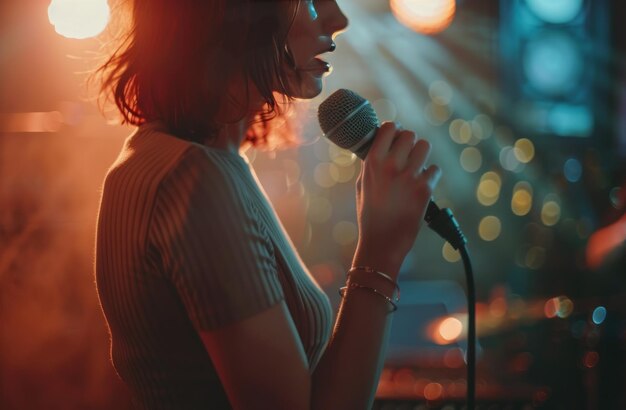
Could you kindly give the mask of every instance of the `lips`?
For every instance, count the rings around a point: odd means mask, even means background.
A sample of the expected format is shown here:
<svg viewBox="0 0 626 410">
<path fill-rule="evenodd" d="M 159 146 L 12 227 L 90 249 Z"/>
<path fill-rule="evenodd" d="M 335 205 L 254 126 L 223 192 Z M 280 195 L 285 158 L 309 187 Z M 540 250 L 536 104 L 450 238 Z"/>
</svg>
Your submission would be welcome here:
<svg viewBox="0 0 626 410">
<path fill-rule="evenodd" d="M 316 57 L 316 58 L 312 59 L 310 63 L 305 67 L 301 70 L 304 71 L 328 72 L 329 72 L 331 68 L 331 64 L 321 59 Z"/>
</svg>

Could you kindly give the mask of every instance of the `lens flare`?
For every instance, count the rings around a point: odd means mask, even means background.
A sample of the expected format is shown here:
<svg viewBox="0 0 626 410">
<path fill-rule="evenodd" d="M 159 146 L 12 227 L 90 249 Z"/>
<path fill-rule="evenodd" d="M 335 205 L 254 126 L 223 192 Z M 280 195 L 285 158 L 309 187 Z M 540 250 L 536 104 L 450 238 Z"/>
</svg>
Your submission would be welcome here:
<svg viewBox="0 0 626 410">
<path fill-rule="evenodd" d="M 436 34 L 446 29 L 453 21 L 456 11 L 456 4 L 455 0 L 391 0 L 390 3 L 391 10 L 398 21 L 415 32 L 426 34 Z"/>
<path fill-rule="evenodd" d="M 110 15 L 110 9 L 106 0 L 52 0 L 48 8 L 48 15 L 50 23 L 55 26 L 55 31 L 64 37 L 76 39 L 84 39 L 97 36 L 105 29 L 109 21 Z"/>
</svg>

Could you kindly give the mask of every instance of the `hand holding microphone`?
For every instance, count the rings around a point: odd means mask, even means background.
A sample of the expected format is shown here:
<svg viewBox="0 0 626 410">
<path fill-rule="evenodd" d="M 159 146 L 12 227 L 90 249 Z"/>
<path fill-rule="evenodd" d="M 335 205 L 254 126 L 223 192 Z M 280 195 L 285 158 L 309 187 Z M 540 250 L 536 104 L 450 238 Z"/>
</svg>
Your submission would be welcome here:
<svg viewBox="0 0 626 410">
<path fill-rule="evenodd" d="M 380 252 L 391 257 L 398 264 L 397 269 L 411 248 L 420 229 L 427 205 L 441 175 L 439 168 L 433 165 L 423 170 L 431 149 L 430 144 L 425 140 L 417 140 L 413 132 L 400 129 L 393 123 L 384 123 L 377 132 L 368 155 L 363 164 L 356 183 L 357 201 L 357 218 L 359 226 L 359 247 L 366 250 Z"/>
<path fill-rule="evenodd" d="M 385 251 L 391 252 L 395 259 L 404 258 L 410 249 L 420 228 L 422 217 L 429 226 L 456 248 L 467 242 L 449 209 L 440 210 L 430 198 L 441 176 L 440 168 L 433 166 L 424 169 L 430 150 L 430 144 L 425 140 L 415 139 L 414 132 L 398 129 L 394 124 L 386 123 L 379 127 L 379 122 L 375 112 L 367 100 L 350 90 L 340 89 L 327 98 L 319 107 L 318 118 L 324 135 L 334 143 L 353 152 L 364 161 L 357 183 L 357 208 L 361 239 L 367 244 L 370 240 Z"/>
</svg>

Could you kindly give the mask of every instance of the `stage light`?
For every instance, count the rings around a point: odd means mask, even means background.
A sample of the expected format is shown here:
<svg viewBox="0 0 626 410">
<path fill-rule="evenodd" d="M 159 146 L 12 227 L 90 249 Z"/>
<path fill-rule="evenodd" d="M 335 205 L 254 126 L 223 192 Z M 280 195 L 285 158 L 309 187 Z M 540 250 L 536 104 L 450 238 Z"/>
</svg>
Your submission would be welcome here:
<svg viewBox="0 0 626 410">
<path fill-rule="evenodd" d="M 50 23 L 55 26 L 55 31 L 64 37 L 78 39 L 83 39 L 97 36 L 105 29 L 109 21 L 110 13 L 110 9 L 106 0 L 52 0 L 48 8 L 48 15 Z"/>
<path fill-rule="evenodd" d="M 526 0 L 528 8 L 539 18 L 549 23 L 556 24 L 561 24 L 570 22 L 579 15 L 583 7 L 583 0 Z"/>
<path fill-rule="evenodd" d="M 414 31 L 420 33 L 429 35 L 438 33 L 446 29 L 452 23 L 456 10 L 456 5 L 455 0 L 390 0 L 390 7 L 393 14 L 399 22 Z"/>
<path fill-rule="evenodd" d="M 584 71 L 584 62 L 583 51 L 574 37 L 565 31 L 550 31 L 546 30 L 538 33 L 526 43 L 524 50 L 523 63 L 524 72 L 529 83 L 535 90 L 543 94 L 553 96 L 562 96 L 574 91 L 580 84 Z"/>
</svg>

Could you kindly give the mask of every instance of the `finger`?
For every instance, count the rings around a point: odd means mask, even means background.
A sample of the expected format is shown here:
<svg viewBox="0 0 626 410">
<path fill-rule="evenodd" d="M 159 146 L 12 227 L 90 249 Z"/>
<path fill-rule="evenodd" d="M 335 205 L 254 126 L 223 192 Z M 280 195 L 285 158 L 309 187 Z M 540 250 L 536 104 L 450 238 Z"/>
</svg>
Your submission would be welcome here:
<svg viewBox="0 0 626 410">
<path fill-rule="evenodd" d="M 394 157 L 393 158 L 398 170 L 402 170 L 406 167 L 408 158 L 410 154 L 415 143 L 415 133 L 407 130 L 403 130 L 398 133 L 393 143 L 388 156 Z"/>
<path fill-rule="evenodd" d="M 421 172 L 430 154 L 431 149 L 431 145 L 428 141 L 423 139 L 419 139 L 415 144 L 409 155 L 408 160 L 407 168 L 406 170 L 408 174 L 415 177 L 419 173 Z"/>
<path fill-rule="evenodd" d="M 369 152 L 367 156 L 371 155 L 377 159 L 381 160 L 386 157 L 391 147 L 397 131 L 397 125 L 392 122 L 384 122 L 381 126 L 377 132 Z"/>
<path fill-rule="evenodd" d="M 442 175 L 442 171 L 438 166 L 434 165 L 430 165 L 429 167 L 425 169 L 422 173 L 423 177 L 432 192 L 438 184 L 440 179 Z"/>
</svg>

